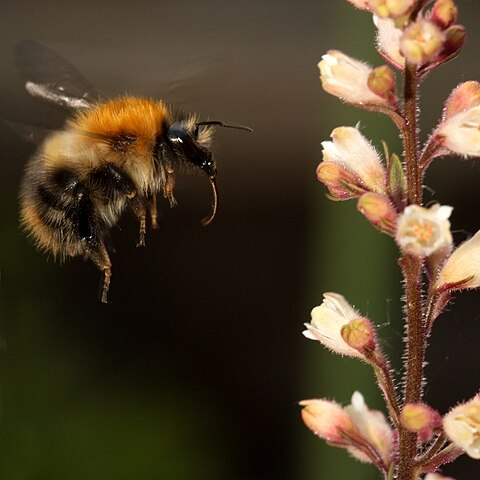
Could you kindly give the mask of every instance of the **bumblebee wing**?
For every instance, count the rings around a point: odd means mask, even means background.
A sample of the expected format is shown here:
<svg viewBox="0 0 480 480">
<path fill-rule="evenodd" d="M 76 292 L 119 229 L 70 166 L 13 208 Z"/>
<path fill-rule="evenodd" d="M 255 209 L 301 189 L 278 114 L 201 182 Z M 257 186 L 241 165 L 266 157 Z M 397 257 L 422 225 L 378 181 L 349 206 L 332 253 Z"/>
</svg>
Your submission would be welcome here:
<svg viewBox="0 0 480 480">
<path fill-rule="evenodd" d="M 91 84 L 76 69 L 57 53 L 33 40 L 26 40 L 17 44 L 15 48 L 15 63 L 20 73 L 26 80 L 25 88 L 32 96 L 69 109 L 75 109 L 89 108 L 99 100 L 99 96 Z"/>
<path fill-rule="evenodd" d="M 28 125 L 7 120 L 2 121 L 14 132 L 22 138 L 35 145 L 39 145 L 45 140 L 47 136 L 56 131 L 55 129 L 51 129 L 43 127 L 35 126 Z"/>
</svg>

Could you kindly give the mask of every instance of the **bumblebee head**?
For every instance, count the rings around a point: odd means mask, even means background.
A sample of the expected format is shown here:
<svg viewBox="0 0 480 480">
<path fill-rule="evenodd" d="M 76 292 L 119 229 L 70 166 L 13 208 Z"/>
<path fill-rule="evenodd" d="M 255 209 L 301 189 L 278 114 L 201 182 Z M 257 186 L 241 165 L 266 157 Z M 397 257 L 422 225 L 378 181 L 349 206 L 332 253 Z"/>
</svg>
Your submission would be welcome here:
<svg viewBox="0 0 480 480">
<path fill-rule="evenodd" d="M 211 153 L 208 147 L 211 139 L 212 127 L 217 126 L 247 130 L 252 131 L 249 127 L 245 127 L 240 125 L 229 124 L 218 121 L 209 121 L 192 123 L 190 118 L 190 122 L 175 121 L 167 128 L 166 137 L 169 144 L 176 156 L 191 164 L 196 166 L 206 173 L 210 181 L 213 195 L 213 201 L 212 210 L 209 216 L 205 217 L 201 220 L 202 225 L 208 225 L 214 219 L 218 206 L 218 193 L 216 181 L 217 169 Z"/>
<path fill-rule="evenodd" d="M 188 125 L 182 122 L 174 122 L 167 128 L 167 139 L 175 154 L 184 160 L 200 168 L 210 177 L 216 177 L 216 168 L 210 150 L 203 144 L 199 141 L 197 128 L 192 132 Z"/>
</svg>

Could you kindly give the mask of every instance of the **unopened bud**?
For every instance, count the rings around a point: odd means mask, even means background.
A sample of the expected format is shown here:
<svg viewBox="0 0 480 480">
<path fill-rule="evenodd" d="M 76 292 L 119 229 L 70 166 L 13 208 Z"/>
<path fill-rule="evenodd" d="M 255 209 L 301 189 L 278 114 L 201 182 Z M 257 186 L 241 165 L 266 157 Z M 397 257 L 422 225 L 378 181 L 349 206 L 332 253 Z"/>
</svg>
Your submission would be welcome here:
<svg viewBox="0 0 480 480">
<path fill-rule="evenodd" d="M 410 64 L 423 65 L 433 58 L 442 50 L 445 37 L 443 33 L 434 23 L 424 19 L 420 19 L 414 23 L 410 24 L 405 30 L 400 40 L 400 51 Z"/>
<path fill-rule="evenodd" d="M 440 28 L 444 29 L 448 27 L 453 24 L 457 20 L 458 10 L 457 6 L 453 0 L 436 0 L 431 11 L 431 15 L 430 20 L 437 24 Z"/>
<path fill-rule="evenodd" d="M 366 191 L 362 186 L 361 181 L 354 173 L 336 163 L 328 161 L 322 161 L 316 169 L 317 179 L 327 187 L 332 198 L 338 200 L 346 200 L 357 197 Z"/>
<path fill-rule="evenodd" d="M 434 430 L 440 427 L 443 422 L 439 413 L 427 405 L 422 403 L 407 403 L 404 407 L 401 413 L 400 418 L 401 425 L 408 430 L 418 434 L 422 442 L 429 440 L 433 436 Z"/>
<path fill-rule="evenodd" d="M 357 208 L 370 222 L 374 226 L 379 230 L 392 236 L 395 236 L 397 217 L 397 213 L 394 207 L 388 198 L 385 195 L 369 192 L 362 195 L 358 201 Z"/>
<path fill-rule="evenodd" d="M 460 25 L 453 25 L 445 31 L 445 39 L 443 48 L 442 53 L 442 57 L 446 57 L 443 62 L 450 60 L 457 55 L 459 51 L 463 46 L 465 42 L 466 36 L 466 30 L 464 26 Z"/>
<path fill-rule="evenodd" d="M 310 400 L 304 400 L 299 403 L 302 407 L 301 414 L 302 418 L 307 427 L 316 435 L 324 439 L 333 444 L 346 447 L 347 443 L 341 432 L 355 432 L 356 430 L 351 418 L 343 408 L 335 402 L 321 399 L 312 399 Z"/>
<path fill-rule="evenodd" d="M 372 92 L 381 97 L 388 99 L 391 104 L 394 104 L 396 99 L 395 90 L 395 77 L 393 72 L 388 66 L 384 65 L 385 66 L 378 67 L 372 70 L 368 78 L 368 86 Z"/>
<path fill-rule="evenodd" d="M 352 320 L 341 328 L 341 335 L 344 341 L 352 348 L 356 349 L 362 353 L 366 351 L 374 351 L 376 346 L 376 335 L 375 328 L 370 320 L 364 317 L 360 317 Z"/>
<path fill-rule="evenodd" d="M 396 19 L 405 15 L 412 9 L 415 0 L 369 0 L 369 6 L 371 11 L 376 15 L 381 18 L 387 18 Z"/>
</svg>

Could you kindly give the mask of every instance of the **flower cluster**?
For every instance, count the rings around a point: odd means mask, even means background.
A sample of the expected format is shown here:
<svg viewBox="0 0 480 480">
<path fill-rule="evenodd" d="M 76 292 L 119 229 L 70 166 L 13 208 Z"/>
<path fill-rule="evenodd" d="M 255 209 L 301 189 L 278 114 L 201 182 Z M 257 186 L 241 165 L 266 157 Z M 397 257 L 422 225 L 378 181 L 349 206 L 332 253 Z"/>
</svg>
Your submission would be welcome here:
<svg viewBox="0 0 480 480">
<path fill-rule="evenodd" d="M 423 401 L 424 357 L 428 338 L 435 320 L 443 311 L 456 291 L 480 287 L 480 231 L 456 247 L 451 232 L 452 207 L 437 203 L 423 206 L 423 181 L 426 170 L 435 158 L 447 155 L 480 156 L 480 82 L 467 81 L 457 86 L 445 102 L 442 117 L 421 149 L 417 125 L 418 105 L 417 90 L 426 74 L 457 55 L 465 42 L 465 28 L 457 23 L 458 9 L 453 0 L 347 0 L 354 6 L 371 14 L 376 28 L 376 48 L 387 64 L 374 68 L 337 50 L 329 50 L 318 63 L 323 90 L 351 105 L 388 116 L 399 129 L 404 148 L 402 159 L 385 145 L 381 155 L 356 126 L 336 127 L 331 134 L 331 140 L 322 142 L 322 160 L 316 169 L 317 179 L 326 186 L 330 199 L 337 201 L 356 200 L 358 209 L 373 226 L 394 239 L 398 247 L 405 291 L 406 352 L 404 365 L 405 385 L 401 399 L 386 354 L 382 351 L 375 324 L 359 312 L 339 293 L 325 293 L 322 304 L 312 309 L 310 322 L 305 324 L 304 336 L 319 342 L 333 352 L 365 362 L 372 367 L 388 410 L 388 420 L 381 412 L 369 410 L 359 392 L 353 395 L 351 406 L 343 407 L 331 400 L 317 399 L 301 401 L 303 421 L 314 433 L 334 446 L 346 448 L 355 458 L 375 464 L 386 479 L 413 480 L 424 474 L 426 480 L 451 480 L 437 472 L 439 467 L 464 453 L 476 459 L 480 459 L 480 393 L 443 415 Z M 396 75 L 403 76 L 404 92 L 396 92 Z"/>
</svg>

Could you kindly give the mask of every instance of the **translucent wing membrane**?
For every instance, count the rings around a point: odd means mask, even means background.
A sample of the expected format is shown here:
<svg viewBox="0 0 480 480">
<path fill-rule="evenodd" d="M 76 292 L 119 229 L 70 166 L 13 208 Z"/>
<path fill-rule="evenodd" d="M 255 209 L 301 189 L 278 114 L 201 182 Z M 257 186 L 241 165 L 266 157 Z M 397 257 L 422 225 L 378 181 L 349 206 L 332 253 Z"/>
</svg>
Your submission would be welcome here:
<svg viewBox="0 0 480 480">
<path fill-rule="evenodd" d="M 26 40 L 17 44 L 15 50 L 15 60 L 17 68 L 26 81 L 25 88 L 32 96 L 69 109 L 76 109 L 89 108 L 98 101 L 99 96 L 91 84 L 76 69 L 57 53 L 42 45 L 32 40 Z"/>
</svg>

